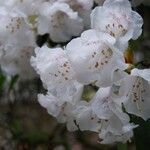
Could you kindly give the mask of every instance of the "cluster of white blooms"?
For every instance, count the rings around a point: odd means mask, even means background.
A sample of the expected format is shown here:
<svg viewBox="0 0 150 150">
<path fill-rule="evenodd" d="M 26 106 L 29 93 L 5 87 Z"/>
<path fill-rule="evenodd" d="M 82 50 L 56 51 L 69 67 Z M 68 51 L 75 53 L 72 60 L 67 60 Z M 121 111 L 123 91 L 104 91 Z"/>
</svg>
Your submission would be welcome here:
<svg viewBox="0 0 150 150">
<path fill-rule="evenodd" d="M 66 123 L 68 130 L 73 131 L 79 129 L 83 131 L 86 130 L 92 131 L 98 133 L 102 143 L 125 142 L 133 136 L 132 130 L 138 126 L 130 122 L 130 119 L 127 113 L 139 116 L 146 120 L 150 117 L 149 99 L 150 95 L 150 70 L 146 69 L 142 70 L 136 69 L 131 70 L 130 74 L 125 72 L 128 66 L 125 62 L 124 53 L 128 45 L 130 39 L 136 40 L 141 34 L 143 21 L 140 15 L 131 9 L 131 3 L 127 0 L 106 0 L 102 6 L 99 6 L 94 9 L 91 14 L 91 29 L 82 32 L 81 36 L 72 40 L 63 48 L 48 48 L 45 44 L 43 47 L 35 49 L 36 56 L 31 58 L 31 64 L 40 76 L 43 83 L 47 91 L 47 95 L 39 94 L 38 99 L 40 104 L 47 109 L 48 113 L 57 118 L 58 121 L 62 123 Z M 83 89 L 87 85 L 93 85 L 99 88 L 94 97 L 88 102 L 82 98 Z M 51 33 L 50 26 L 46 26 L 46 28 L 40 28 L 46 32 Z M 49 14 L 51 11 L 45 2 L 45 11 Z M 73 26 L 71 21 L 68 26 L 68 30 L 65 30 L 64 34 L 70 30 L 69 25 Z M 62 37 L 58 29 L 57 30 L 58 34 L 54 36 Z M 45 17 L 50 17 L 45 12 Z M 58 5 L 57 2 L 53 7 Z M 125 111 L 122 110 L 124 106 Z M 78 25 L 75 22 L 74 25 Z M 42 23 L 44 24 L 44 19 Z"/>
<path fill-rule="evenodd" d="M 36 36 L 40 34 L 40 35 L 49 34 L 49 36 L 53 42 L 64 42 L 68 41 L 73 37 L 79 36 L 82 31 L 90 27 L 90 14 L 92 10 L 93 4 L 93 0 L 11 0 L 3 1 L 5 0 L 0 0 L 0 62 L 1 68 L 6 74 L 10 75 L 14 75 L 18 74 L 23 79 L 30 79 L 36 75 L 33 69 L 30 64 L 30 58 L 34 53 L 34 49 L 37 47 L 36 42 Z"/>
<path fill-rule="evenodd" d="M 150 119 L 150 104 L 149 100 L 150 94 L 150 69 L 144 69 L 142 70 L 135 68 L 126 72 L 128 65 L 125 61 L 124 53 L 128 46 L 129 40 L 135 40 L 141 35 L 143 22 L 142 17 L 136 12 L 132 10 L 131 3 L 127 0 L 50 0 L 10 0 L 6 1 L 0 0 L 0 62 L 2 70 L 11 75 L 16 73 L 24 77 L 35 75 L 30 63 L 34 69 L 39 75 L 47 92 L 47 95 L 41 94 L 38 95 L 38 100 L 41 105 L 47 109 L 48 113 L 57 118 L 58 122 L 62 123 L 66 123 L 68 130 L 74 131 L 79 129 L 83 131 L 88 130 L 98 133 L 102 143 L 106 144 L 116 142 L 127 142 L 133 135 L 133 129 L 138 126 L 131 122 L 128 114 L 132 114 L 141 117 L 145 120 Z M 49 34 L 50 39 L 54 42 L 58 43 L 62 42 L 71 41 L 64 47 L 49 48 L 46 44 L 41 47 L 36 47 L 35 38 L 38 34 L 42 35 Z M 98 89 L 89 102 L 82 97 L 85 87 L 89 85 L 94 86 Z M 93 9 L 94 2 L 100 5 Z M 76 37 L 71 40 L 72 37 Z"/>
</svg>

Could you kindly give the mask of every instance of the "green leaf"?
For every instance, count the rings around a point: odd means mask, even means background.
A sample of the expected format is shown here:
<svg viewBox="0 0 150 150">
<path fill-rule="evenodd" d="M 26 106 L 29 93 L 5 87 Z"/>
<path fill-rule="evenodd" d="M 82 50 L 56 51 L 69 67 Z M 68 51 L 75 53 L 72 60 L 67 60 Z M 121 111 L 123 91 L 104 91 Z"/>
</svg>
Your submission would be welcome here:
<svg viewBox="0 0 150 150">
<path fill-rule="evenodd" d="M 122 143 L 118 143 L 117 145 L 117 149 L 120 150 L 127 150 L 127 144 Z"/>
<path fill-rule="evenodd" d="M 2 91 L 6 78 L 3 74 L 0 74 L 0 93 Z"/>
<path fill-rule="evenodd" d="M 12 76 L 9 88 L 9 91 L 12 90 L 16 82 L 18 81 L 19 77 L 18 75 L 14 75 L 16 76 Z"/>
<path fill-rule="evenodd" d="M 136 147 L 136 150 L 150 150 L 150 120 L 145 121 L 142 119 L 138 117 L 132 117 L 132 119 L 134 122 L 135 123 L 139 125 L 140 126 L 135 129 L 134 130 L 134 135 Z"/>
<path fill-rule="evenodd" d="M 10 125 L 11 133 L 12 131 L 14 139 L 20 139 L 20 138 L 22 135 L 22 125 L 20 121 L 20 120 L 15 119 L 15 121 L 14 119 Z"/>
<path fill-rule="evenodd" d="M 45 133 L 37 131 L 33 131 L 33 132 L 25 134 L 24 137 L 30 144 L 34 145 L 35 144 L 48 142 L 49 138 L 49 135 Z"/>
</svg>

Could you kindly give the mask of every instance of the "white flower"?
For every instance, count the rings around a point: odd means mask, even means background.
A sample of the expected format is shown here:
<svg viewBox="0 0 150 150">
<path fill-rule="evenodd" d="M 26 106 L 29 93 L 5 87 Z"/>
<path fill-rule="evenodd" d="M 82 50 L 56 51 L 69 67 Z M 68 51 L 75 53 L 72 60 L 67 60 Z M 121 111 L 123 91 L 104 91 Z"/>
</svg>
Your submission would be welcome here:
<svg viewBox="0 0 150 150">
<path fill-rule="evenodd" d="M 98 132 L 101 127 L 101 119 L 99 119 L 95 113 L 94 113 L 92 109 L 91 104 L 84 101 L 81 101 L 81 103 L 80 101 L 76 107 L 76 108 L 73 112 L 73 113 L 75 117 L 76 123 L 78 127 L 81 131 L 89 130 L 90 131 Z"/>
<path fill-rule="evenodd" d="M 132 135 L 132 129 L 136 127 L 138 127 L 137 126 L 130 124 L 129 121 L 130 121 L 129 116 L 122 111 L 122 107 L 120 106 L 115 102 L 116 100 L 112 92 L 112 88 L 114 87 L 108 87 L 104 88 L 100 88 L 96 94 L 95 98 L 93 100 L 92 104 L 92 108 L 95 113 L 98 117 L 99 118 L 103 119 L 103 122 L 101 122 L 101 127 L 99 135 L 100 139 L 102 139 L 102 142 L 100 142 L 104 144 L 108 143 L 107 144 L 119 141 L 124 142 L 128 140 Z M 129 135 L 131 136 L 126 136 Z M 114 138 L 115 137 L 117 138 Z"/>
<path fill-rule="evenodd" d="M 78 12 L 78 14 L 83 20 L 83 22 L 85 26 L 85 28 L 89 28 L 90 26 L 90 14 L 92 10 L 93 4 L 93 0 L 59 0 L 62 1 L 66 2 L 75 12 Z"/>
<path fill-rule="evenodd" d="M 110 34 L 100 33 L 94 30 L 89 30 L 82 33 L 81 37 L 72 40 L 66 47 L 68 56 L 69 56 L 71 63 L 74 68 L 78 80 L 82 83 L 87 84 L 91 83 L 95 83 L 99 86 L 107 86 L 111 84 L 112 83 L 114 71 L 118 69 L 124 70 L 126 66 L 125 65 L 123 54 L 118 51 L 113 45 L 115 42 L 114 38 L 111 38 Z"/>
<path fill-rule="evenodd" d="M 24 32 L 24 31 L 27 26 L 25 22 L 24 23 L 24 18 L 19 14 L 15 13 L 11 11 L 9 13 L 8 9 L 7 9 L 4 7 L 0 7 L 0 24 L 1 22 L 0 27 L 0 39 L 1 43 L 6 41 L 9 37 L 13 36 L 17 36 L 15 35 L 20 32 L 20 33 L 23 32 Z"/>
<path fill-rule="evenodd" d="M 124 50 L 125 49 L 124 45 L 125 46 L 127 47 L 129 39 L 136 39 L 140 36 L 142 32 L 142 28 L 143 22 L 142 18 L 139 14 L 134 11 L 132 11 L 130 2 L 127 0 L 118 0 L 120 1 L 114 0 L 106 0 L 103 5 L 103 6 L 96 7 L 93 11 L 91 15 L 91 24 L 92 28 L 102 32 L 109 33 L 109 34 L 117 39 L 116 44 L 121 50 Z"/>
<path fill-rule="evenodd" d="M 131 75 L 129 75 L 125 78 L 124 78 L 122 82 L 120 82 L 120 88 L 118 96 L 119 95 L 120 95 L 125 108 L 128 113 L 136 115 L 141 117 L 145 120 L 149 119 L 150 117 L 150 80 L 150 69 L 138 70 L 140 69 L 134 69 L 131 71 Z"/>
<path fill-rule="evenodd" d="M 124 113 L 123 112 L 121 106 L 116 103 L 115 103 L 114 99 L 115 97 L 113 95 L 112 91 L 112 87 L 106 87 L 104 88 L 100 88 L 97 92 L 94 98 L 93 98 L 91 106 L 93 110 L 98 117 L 102 119 L 106 119 L 106 120 L 112 117 L 114 114 L 123 121 L 123 120 L 127 120 L 129 119 L 127 115 Z"/>
<path fill-rule="evenodd" d="M 35 49 L 36 56 L 31 58 L 31 64 L 40 76 L 42 81 L 46 87 L 46 88 L 51 89 L 56 88 L 54 87 L 59 87 L 70 84 L 76 80 L 74 71 L 66 54 L 66 53 L 67 52 L 60 48 L 48 48 L 47 46 L 43 46 L 43 47 Z"/>
<path fill-rule="evenodd" d="M 63 101 L 60 96 L 60 98 L 58 98 L 55 96 L 54 96 L 50 93 L 49 93 L 46 95 L 39 94 L 38 96 L 38 100 L 41 105 L 42 106 L 47 109 L 48 113 L 55 117 L 58 121 L 58 122 L 62 123 L 66 123 L 67 125 L 68 130 L 72 131 L 77 130 L 77 126 L 76 126 L 74 121 L 74 117 L 72 113 L 72 112 L 75 107 L 77 102 L 81 95 L 80 94 L 75 96 L 76 100 L 76 103 L 74 103 L 74 102 L 70 100 L 71 101 L 67 101 L 67 98 L 66 101 Z M 80 87 L 77 92 L 80 93 L 80 89 L 81 91 Z"/>
<path fill-rule="evenodd" d="M 24 79 L 30 78 L 35 76 L 35 75 L 34 71 L 30 65 L 30 58 L 32 54 L 33 56 L 35 45 L 35 39 L 34 34 L 29 25 L 27 24 L 26 23 L 24 19 L 21 15 L 14 12 L 9 11 L 5 8 L 0 6 L 0 50 L 1 55 L 0 62 L 2 70 L 9 75 L 14 75 L 19 74 L 21 78 L 26 78 Z"/>
<path fill-rule="evenodd" d="M 114 134 L 110 132 L 112 131 L 109 131 L 109 132 L 105 130 L 104 132 L 99 134 L 100 139 L 101 139 L 100 143 L 103 144 L 111 144 L 116 142 L 120 142 L 125 143 L 130 140 L 130 138 L 134 137 L 133 136 L 133 131 L 132 130 L 125 132 L 123 132 L 119 134 Z"/>
<path fill-rule="evenodd" d="M 75 109 L 73 113 L 74 113 L 76 121 L 76 123 L 80 130 L 85 131 L 83 130 L 88 130 L 96 132 L 100 133 L 99 134 L 100 139 L 102 140 L 101 143 L 106 144 L 107 144 L 120 141 L 120 142 L 124 142 L 130 139 L 131 136 L 133 135 L 132 130 L 133 128 L 137 127 L 136 125 L 132 124 L 129 123 L 130 120 L 128 115 L 123 112 L 121 108 L 121 106 L 116 103 L 115 103 L 112 91 L 112 87 L 109 87 L 105 88 L 100 88 L 91 102 L 85 102 L 83 101 L 79 102 Z"/>
<path fill-rule="evenodd" d="M 74 117 L 72 113 L 73 109 L 75 108 L 77 103 L 80 99 L 82 94 L 83 89 L 83 85 L 77 82 L 75 76 L 74 71 L 68 59 L 65 51 L 60 48 L 57 48 L 51 49 L 46 46 L 41 47 L 43 48 L 36 48 L 35 50 L 36 56 L 31 58 L 31 64 L 35 69 L 40 76 L 43 83 L 48 91 L 47 95 L 42 95 L 41 93 L 38 97 L 38 99 L 41 105 L 47 109 L 48 113 L 57 118 L 58 121 L 62 123 L 67 123 L 67 126 L 68 130 L 76 130 L 77 128 L 74 121 Z"/>
<path fill-rule="evenodd" d="M 47 1 L 45 0 L 9 0 L 5 2 L 3 2 L 3 4 L 5 7 L 10 9 L 15 12 L 29 16 L 28 15 L 38 14 L 37 13 L 39 8 L 44 1 Z"/>
<path fill-rule="evenodd" d="M 129 118 L 127 114 L 123 113 L 123 112 L 120 105 L 116 105 L 118 104 L 113 101 L 113 96 L 111 91 L 111 87 L 107 87 L 105 88 L 100 88 L 93 99 L 88 103 L 83 101 L 80 102 L 74 112 L 75 113 L 77 117 L 76 118 L 78 124 L 81 130 L 86 130 L 97 131 L 97 133 L 100 129 L 102 123 L 104 126 L 104 122 L 105 122 L 105 126 L 104 127 L 103 125 L 103 129 L 108 127 L 108 125 L 112 127 L 113 125 L 115 129 L 115 120 L 113 123 L 113 119 L 117 117 L 119 121 L 123 123 L 127 123 L 129 122 Z M 116 129 L 117 131 L 117 126 Z"/>
<path fill-rule="evenodd" d="M 14 5 L 16 0 L 11 0 L 3 1 L 5 0 L 0 0 L 0 6 L 4 6 L 8 8 L 10 8 Z"/>
<path fill-rule="evenodd" d="M 34 51 L 34 46 L 27 45 L 24 43 L 25 45 L 21 44 L 23 45 L 17 46 L 21 43 L 18 41 L 13 41 L 11 42 L 5 46 L 2 52 L 2 55 L 0 59 L 1 69 L 8 75 L 20 75 L 18 76 L 22 79 L 30 79 L 36 77 L 36 75 L 33 69 L 30 64 L 30 57 L 33 55 Z M 23 39 L 25 40 L 27 39 L 29 40 L 29 37 L 27 37 Z M 31 41 L 27 41 L 29 42 Z"/>
<path fill-rule="evenodd" d="M 137 69 L 133 69 L 131 72 L 131 75 L 136 76 L 138 76 L 142 78 L 148 82 L 150 85 L 150 69 L 145 69 L 141 70 Z"/>
<path fill-rule="evenodd" d="M 35 69 L 40 76 L 43 83 L 48 91 L 48 93 L 46 96 L 42 95 L 39 96 L 39 101 L 42 106 L 46 108 L 50 114 L 56 117 L 59 121 L 60 122 L 68 122 L 67 126 L 68 126 L 69 130 L 73 130 L 74 126 L 70 125 L 70 123 L 74 125 L 72 117 L 72 112 L 78 101 L 80 100 L 83 88 L 81 84 L 76 81 L 74 72 L 72 66 L 71 66 L 66 54 L 65 55 L 65 51 L 60 48 L 57 48 L 51 49 L 46 46 L 41 47 L 43 48 L 38 48 L 35 50 L 36 56 L 31 58 L 31 64 Z"/>
<path fill-rule="evenodd" d="M 81 33 L 83 29 L 83 25 L 82 20 L 78 15 L 77 12 L 75 12 L 70 8 L 68 4 L 64 3 L 55 3 L 51 4 L 47 2 L 44 2 L 40 8 L 40 10 L 38 20 L 38 33 L 41 34 L 49 33 L 50 34 L 50 38 L 55 42 L 65 42 L 71 39 L 72 36 L 77 36 Z"/>
</svg>

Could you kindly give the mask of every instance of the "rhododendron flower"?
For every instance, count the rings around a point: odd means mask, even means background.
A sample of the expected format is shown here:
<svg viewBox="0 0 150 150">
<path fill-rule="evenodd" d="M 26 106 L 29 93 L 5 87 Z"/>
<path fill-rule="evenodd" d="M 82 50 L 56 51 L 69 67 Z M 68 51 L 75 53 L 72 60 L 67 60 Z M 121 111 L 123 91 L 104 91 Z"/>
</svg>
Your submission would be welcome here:
<svg viewBox="0 0 150 150">
<path fill-rule="evenodd" d="M 78 12 L 78 14 L 83 20 L 84 26 L 85 28 L 89 28 L 90 26 L 90 14 L 92 10 L 93 4 L 93 0 L 57 0 L 60 2 L 65 2 L 74 10 L 72 11 Z"/>
<path fill-rule="evenodd" d="M 72 40 L 66 47 L 68 56 L 69 56 L 72 66 L 73 66 L 77 76 L 77 79 L 84 84 L 95 83 L 99 86 L 107 86 L 111 84 L 113 80 L 113 75 L 115 70 L 119 69 L 124 70 L 126 67 L 123 56 L 123 54 L 119 52 L 119 50 L 112 45 L 115 43 L 115 39 L 110 36 L 109 34 L 101 33 L 97 33 L 96 30 L 89 30 L 82 33 L 81 37 Z M 109 71 L 112 73 L 107 73 Z"/>
<path fill-rule="evenodd" d="M 107 87 L 105 88 L 100 88 L 93 99 L 93 100 L 88 103 L 83 101 L 80 102 L 77 107 L 74 111 L 74 113 L 76 117 L 76 124 L 78 125 L 79 129 L 83 131 L 86 130 L 94 131 L 99 133 L 100 139 L 103 141 L 100 143 L 112 143 L 116 141 L 127 141 L 132 135 L 132 129 L 138 126 L 129 123 L 130 120 L 128 115 L 123 112 L 121 108 L 113 99 L 112 90 L 111 92 L 112 87 Z M 118 137 L 115 140 L 114 137 Z M 125 136 L 128 135 L 127 137 Z"/>
<path fill-rule="evenodd" d="M 2 70 L 9 75 L 14 75 L 19 74 L 21 78 L 26 78 L 24 79 L 30 78 L 35 76 L 34 70 L 32 68 L 30 64 L 30 58 L 32 54 L 33 56 L 35 45 L 36 47 L 35 41 L 35 37 L 33 32 L 31 28 L 25 21 L 24 17 L 17 13 L 10 11 L 9 13 L 8 10 L 3 7 L 0 7 L 0 24 L 1 22 L 0 29 L 0 50 L 1 55 L 0 62 Z"/>
<path fill-rule="evenodd" d="M 138 70 L 140 69 L 134 69 L 131 71 L 131 75 L 127 75 L 127 77 L 123 79 L 120 83 L 119 96 L 121 96 L 122 102 L 123 103 L 125 108 L 128 113 L 136 115 L 141 117 L 145 120 L 149 119 L 150 117 L 150 109 L 149 107 L 150 103 L 149 99 L 150 95 L 150 69 Z"/>
<path fill-rule="evenodd" d="M 145 69 L 141 70 L 136 68 L 128 68 L 125 60 L 126 56 L 125 51 L 129 44 L 129 40 L 135 40 L 141 35 L 143 22 L 142 17 L 136 12 L 132 10 L 131 3 L 127 0 L 37 0 L 11 0 L 5 1 L 0 0 L 0 69 L 8 75 L 14 75 L 18 74 L 21 78 L 29 79 L 36 76 L 34 70 L 37 72 L 44 86 L 46 93 L 42 94 L 38 94 L 38 100 L 41 106 L 45 108 L 49 114 L 53 116 L 61 123 L 66 123 L 68 130 L 71 131 L 79 130 L 83 131 L 87 130 L 95 132 L 99 136 L 101 144 L 108 144 L 116 142 L 127 142 L 133 135 L 133 129 L 139 126 L 132 123 L 129 116 L 131 114 L 141 117 L 145 120 L 150 118 L 149 98 L 150 96 L 150 69 Z M 49 38 L 41 47 L 37 47 L 36 42 L 40 45 L 36 39 L 37 34 L 43 35 L 49 33 Z M 84 96 L 87 87 L 92 88 L 93 96 L 88 98 L 88 102 Z M 98 6 L 93 9 L 95 2 Z M 54 48 L 48 48 L 48 44 Z M 63 46 L 63 42 L 68 42 Z"/>
<path fill-rule="evenodd" d="M 64 50 L 57 48 L 51 49 L 46 46 L 41 47 L 43 48 L 38 48 L 35 50 L 36 56 L 31 58 L 31 63 L 40 76 L 48 91 L 48 93 L 46 96 L 42 95 L 39 95 L 39 101 L 41 105 L 47 109 L 50 114 L 56 117 L 57 117 L 58 121 L 63 123 L 67 121 L 68 125 L 69 130 L 74 130 L 74 128 L 75 124 L 73 122 L 73 118 L 72 111 L 74 108 L 77 102 L 80 100 L 82 92 L 82 88 L 83 88 L 82 84 L 78 83 L 76 80 L 75 76 L 74 71 L 70 63 Z M 73 128 L 69 123 L 73 124 Z"/>
<path fill-rule="evenodd" d="M 67 125 L 68 130 L 73 131 L 78 129 L 74 121 L 75 120 L 74 117 L 73 113 L 72 113 L 75 108 L 77 103 L 80 99 L 82 92 L 82 85 L 78 83 L 74 86 L 74 91 L 73 89 L 69 91 L 69 89 L 70 88 L 66 88 L 68 91 L 64 91 L 66 95 L 65 99 L 60 96 L 53 94 L 55 93 L 50 93 L 50 92 L 46 95 L 39 94 L 38 96 L 38 100 L 41 105 L 42 106 L 47 109 L 48 113 L 57 118 L 58 122 L 62 123 L 66 123 Z M 63 96 L 63 93 L 62 94 Z"/>
<path fill-rule="evenodd" d="M 134 11 L 132 11 L 130 2 L 127 0 L 118 0 L 120 1 L 114 0 L 106 0 L 103 5 L 103 6 L 96 7 L 93 11 L 91 15 L 91 24 L 92 28 L 96 29 L 96 30 L 110 34 L 112 37 L 116 38 L 116 44 L 121 50 L 125 50 L 125 49 L 128 45 L 128 41 L 131 39 L 136 39 L 140 36 L 142 32 L 142 28 L 143 22 L 142 18 L 139 14 Z"/>
<path fill-rule="evenodd" d="M 78 16 L 77 12 L 75 12 L 70 8 L 68 4 L 64 3 L 55 3 L 51 4 L 47 2 L 44 2 L 40 8 L 40 10 L 38 20 L 38 33 L 41 34 L 49 33 L 50 34 L 50 38 L 55 42 L 65 42 L 71 39 L 72 36 L 78 36 L 81 32 L 83 29 L 83 24 L 82 19 Z"/>
<path fill-rule="evenodd" d="M 64 86 L 66 84 L 68 85 L 76 80 L 75 75 L 75 73 L 66 54 L 66 53 L 63 49 L 59 48 L 53 48 L 53 49 L 46 47 L 48 46 L 43 46 L 43 47 L 35 49 L 36 56 L 31 58 L 31 64 L 35 69 L 38 73 L 40 75 L 41 79 L 46 87 L 50 89 L 54 87 Z"/>
</svg>

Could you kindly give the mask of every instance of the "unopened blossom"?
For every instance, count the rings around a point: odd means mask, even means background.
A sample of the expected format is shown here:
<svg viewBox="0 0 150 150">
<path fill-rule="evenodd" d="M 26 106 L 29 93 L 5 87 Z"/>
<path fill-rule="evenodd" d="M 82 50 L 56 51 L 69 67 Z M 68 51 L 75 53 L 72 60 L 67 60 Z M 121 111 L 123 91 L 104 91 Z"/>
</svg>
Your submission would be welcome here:
<svg viewBox="0 0 150 150">
<path fill-rule="evenodd" d="M 77 36 L 82 32 L 83 28 L 83 24 L 82 20 L 78 15 L 78 13 L 73 11 L 68 4 L 64 3 L 58 3 L 58 2 L 51 4 L 47 2 L 46 2 L 41 5 L 38 19 L 38 33 L 41 34 L 49 33 L 50 34 L 50 38 L 55 42 L 65 42 L 71 39 L 72 36 Z"/>
<path fill-rule="evenodd" d="M 131 71 L 131 75 L 127 75 L 127 77 L 123 79 L 120 83 L 119 96 L 121 96 L 120 100 L 122 100 L 122 102 L 125 108 L 128 113 L 133 114 L 142 118 L 145 120 L 149 119 L 150 117 L 150 109 L 149 104 L 150 106 L 150 99 L 149 101 L 150 95 L 150 69 L 138 70 L 140 69 L 134 69 Z"/>
<path fill-rule="evenodd" d="M 120 51 L 113 46 L 115 42 L 114 38 L 112 38 L 109 34 L 101 33 L 100 33 L 95 30 L 89 30 L 82 33 L 81 37 L 72 40 L 66 47 L 68 56 L 69 56 L 71 63 L 73 66 L 76 74 L 79 81 L 85 84 L 94 83 L 99 86 L 107 86 L 111 84 L 113 80 L 113 75 L 115 70 L 119 69 L 123 71 L 126 67 L 124 60 L 123 54 L 119 52 Z"/>
<path fill-rule="evenodd" d="M 142 32 L 142 28 L 143 22 L 142 17 L 136 12 L 131 9 L 131 5 L 129 1 L 127 0 L 118 0 L 120 1 L 114 0 L 106 0 L 103 5 L 104 6 L 99 6 L 94 9 L 91 15 L 91 24 L 92 28 L 96 29 L 96 30 L 110 34 L 112 37 L 116 38 L 116 44 L 121 50 L 125 50 L 125 49 L 128 45 L 128 41 L 131 39 L 136 39 L 140 36 Z"/>
</svg>

